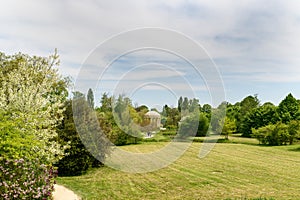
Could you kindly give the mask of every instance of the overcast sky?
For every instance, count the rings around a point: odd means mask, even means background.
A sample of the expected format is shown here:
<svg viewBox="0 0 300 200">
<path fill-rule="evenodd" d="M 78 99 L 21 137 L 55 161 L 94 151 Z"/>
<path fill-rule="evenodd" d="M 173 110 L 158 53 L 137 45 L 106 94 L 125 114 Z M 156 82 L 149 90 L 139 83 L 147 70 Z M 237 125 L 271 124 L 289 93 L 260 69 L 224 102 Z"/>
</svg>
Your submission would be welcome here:
<svg viewBox="0 0 300 200">
<path fill-rule="evenodd" d="M 156 27 L 175 31 L 190 38 L 203 47 L 212 60 L 206 59 L 202 64 L 206 66 L 212 66 L 213 60 L 219 71 L 224 85 L 226 100 L 232 103 L 240 101 L 248 95 L 258 94 L 259 99 L 263 102 L 269 101 L 278 104 L 290 91 L 296 98 L 300 98 L 300 2 L 296 0 L 278 0 L 236 1 L 232 0 L 214 1 L 205 0 L 197 1 L 170 0 L 158 1 L 154 0 L 118 1 L 113 0 L 105 1 L 89 0 L 85 1 L 73 0 L 68 1 L 50 0 L 35 1 L 31 0 L 23 1 L 11 0 L 1 2 L 0 13 L 0 51 L 10 54 L 18 52 L 44 56 L 50 55 L 57 47 L 61 62 L 59 70 L 64 76 L 71 76 L 75 80 L 81 68 L 93 51 L 98 46 L 109 38 L 122 32 L 145 27 Z M 97 80 L 97 87 L 94 83 L 89 85 L 89 76 L 84 74 L 86 82 L 86 90 L 90 87 L 95 89 L 96 101 L 99 101 L 101 93 L 105 91 L 113 94 L 118 90 L 128 94 L 137 104 L 146 104 L 151 107 L 167 104 L 176 106 L 178 96 L 183 95 L 189 96 L 194 95 L 200 99 L 200 103 L 212 103 L 211 95 L 213 88 L 207 85 L 205 78 L 193 73 L 191 65 L 179 57 L 163 51 L 149 49 L 132 52 L 115 60 Z M 102 60 L 97 61 L 93 60 L 94 69 L 90 68 L 90 79 L 94 78 L 93 74 L 103 71 Z M 178 45 L 185 49 L 184 44 L 174 39 L 174 46 Z M 167 36 L 151 38 L 154 40 L 164 40 Z M 126 42 L 131 43 L 136 39 L 131 38 Z M 198 57 L 204 56 L 203 51 Z"/>
</svg>

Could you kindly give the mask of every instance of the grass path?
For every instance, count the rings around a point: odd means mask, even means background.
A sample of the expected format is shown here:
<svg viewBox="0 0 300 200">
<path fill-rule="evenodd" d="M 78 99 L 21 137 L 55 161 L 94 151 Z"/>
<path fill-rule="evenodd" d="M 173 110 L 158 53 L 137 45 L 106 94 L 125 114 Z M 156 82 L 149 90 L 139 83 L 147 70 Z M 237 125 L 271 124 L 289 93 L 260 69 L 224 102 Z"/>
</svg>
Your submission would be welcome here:
<svg viewBox="0 0 300 200">
<path fill-rule="evenodd" d="M 125 173 L 106 167 L 90 171 L 88 174 L 77 177 L 62 177 L 57 179 L 58 183 L 67 186 L 85 199 L 230 199 L 253 198 L 264 197 L 278 199 L 300 199 L 300 145 L 273 147 L 267 147 L 254 145 L 236 144 L 217 144 L 207 157 L 200 159 L 197 157 L 202 143 L 193 143 L 184 155 L 174 163 L 163 169 L 154 172 L 143 174 L 133 174 Z M 167 143 L 148 143 L 144 144 L 125 146 L 123 148 L 129 151 L 140 152 L 148 152 L 162 147 Z"/>
</svg>

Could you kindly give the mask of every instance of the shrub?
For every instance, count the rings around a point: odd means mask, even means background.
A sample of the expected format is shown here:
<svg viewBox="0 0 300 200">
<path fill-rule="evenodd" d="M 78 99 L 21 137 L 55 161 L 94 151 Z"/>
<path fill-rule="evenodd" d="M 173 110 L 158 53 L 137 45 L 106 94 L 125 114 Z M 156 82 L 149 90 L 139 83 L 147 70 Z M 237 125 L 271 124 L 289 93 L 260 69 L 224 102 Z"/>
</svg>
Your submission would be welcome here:
<svg viewBox="0 0 300 200">
<path fill-rule="evenodd" d="M 283 122 L 278 122 L 277 124 L 273 125 L 274 124 L 269 125 L 256 129 L 252 129 L 253 135 L 255 137 L 263 144 L 272 145 L 277 146 L 275 145 L 280 145 L 287 144 L 289 141 L 290 136 L 287 125 L 282 123 Z"/>
<path fill-rule="evenodd" d="M 52 199 L 52 193 L 54 189 L 54 177 L 56 176 L 56 172 L 52 166 L 48 166 L 41 164 L 38 160 L 32 161 L 21 159 L 10 160 L 0 157 L 0 199 L 8 200 L 15 199 Z"/>
<path fill-rule="evenodd" d="M 92 157 L 80 140 L 80 138 L 77 139 L 73 140 L 72 140 L 70 145 L 70 149 L 67 149 L 66 152 L 67 155 L 57 163 L 54 165 L 59 168 L 58 169 L 58 175 L 61 176 L 75 176 L 84 174 L 88 169 L 91 164 Z"/>
<path fill-rule="evenodd" d="M 33 158 L 33 159 L 38 158 L 42 159 L 43 155 L 41 155 L 39 151 L 36 151 L 37 147 L 41 147 L 42 143 L 38 140 L 36 138 L 32 133 L 34 128 L 31 127 L 22 120 L 18 118 L 14 118 L 12 114 L 7 112 L 0 111 L 0 154 L 3 158 L 10 159 L 18 159 L 22 158 L 27 157 L 28 159 Z M 25 128 L 19 128 L 21 127 L 27 127 Z"/>
</svg>

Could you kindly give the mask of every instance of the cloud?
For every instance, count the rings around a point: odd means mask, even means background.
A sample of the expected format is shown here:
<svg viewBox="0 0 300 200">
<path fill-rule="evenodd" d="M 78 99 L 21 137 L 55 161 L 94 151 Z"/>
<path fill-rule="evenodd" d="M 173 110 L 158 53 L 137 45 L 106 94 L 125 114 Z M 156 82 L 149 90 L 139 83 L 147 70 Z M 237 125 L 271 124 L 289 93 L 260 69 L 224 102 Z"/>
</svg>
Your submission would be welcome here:
<svg viewBox="0 0 300 200">
<path fill-rule="evenodd" d="M 153 67 L 151 69 L 139 68 L 141 69 L 132 70 L 128 72 L 122 73 L 122 77 L 120 77 L 120 78 L 116 76 L 116 73 L 111 74 L 107 76 L 103 76 L 102 80 L 105 81 L 113 81 L 111 80 L 117 81 L 121 79 L 121 80 L 126 81 L 131 81 L 148 80 L 152 80 L 167 79 L 173 77 L 183 76 L 186 75 L 182 72 L 171 70 L 167 68 L 168 69 L 161 69 Z"/>
<path fill-rule="evenodd" d="M 206 0 L 200 1 L 171 0 L 161 1 L 156 0 L 150 1 L 145 0 L 133 1 L 99 1 L 95 0 L 81 1 L 77 0 L 55 1 L 46 0 L 42 1 L 30 0 L 26 1 L 11 0 L 2 3 L 0 9 L 0 35 L 1 51 L 8 53 L 22 52 L 39 55 L 46 56 L 53 52 L 57 47 L 61 58 L 60 72 L 66 75 L 71 75 L 74 79 L 80 70 L 81 65 L 97 46 L 110 37 L 123 31 L 134 29 L 140 27 L 159 27 L 176 30 L 188 36 L 204 47 L 220 69 L 224 80 L 225 84 L 235 82 L 249 91 L 242 83 L 244 79 L 250 82 L 262 84 L 266 82 L 284 82 L 299 83 L 300 79 L 300 2 L 291 0 L 285 1 L 276 0 L 271 3 L 266 0 L 250 0 L 240 1 L 228 0 L 215 2 Z M 153 62 L 154 55 L 151 60 L 146 58 L 150 55 L 141 53 L 131 57 L 127 57 L 130 61 L 124 62 L 124 65 L 116 65 L 105 78 L 109 80 L 120 77 L 129 69 L 123 66 L 129 64 L 143 64 L 137 59 Z M 197 83 L 192 81 L 196 78 L 187 65 L 177 60 L 170 62 L 175 57 L 161 56 L 159 60 L 160 64 L 166 64 L 172 67 L 188 79 L 194 87 L 198 87 Z M 176 81 L 174 72 L 168 72 L 161 70 L 148 70 L 143 73 L 138 71 L 126 78 L 137 81 L 149 78 L 165 78 L 171 82 Z M 89 79 L 104 68 L 105 62 L 98 59 L 97 66 L 102 68 L 91 68 L 82 75 L 87 82 L 87 87 Z M 179 52 L 187 52 L 194 58 L 199 58 L 199 52 L 192 51 L 183 43 L 181 44 L 174 38 L 174 46 L 180 46 Z M 134 42 L 138 42 L 138 37 L 133 40 L 124 40 L 123 43 L 119 43 L 114 47 L 122 47 Z M 156 41 L 157 38 L 147 38 L 151 41 Z M 91 61 L 90 65 L 96 64 Z M 203 58 L 207 55 L 201 54 Z"/>
</svg>

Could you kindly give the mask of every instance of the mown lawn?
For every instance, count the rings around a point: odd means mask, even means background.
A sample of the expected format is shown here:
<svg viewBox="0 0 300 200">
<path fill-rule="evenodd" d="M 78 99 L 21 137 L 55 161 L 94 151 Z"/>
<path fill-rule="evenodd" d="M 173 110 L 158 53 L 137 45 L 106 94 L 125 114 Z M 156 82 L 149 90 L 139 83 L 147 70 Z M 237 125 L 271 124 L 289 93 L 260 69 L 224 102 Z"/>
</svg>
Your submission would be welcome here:
<svg viewBox="0 0 300 200">
<path fill-rule="evenodd" d="M 73 190 L 84 199 L 257 199 L 261 197 L 268 199 L 300 199 L 300 145 L 273 147 L 260 146 L 255 145 L 255 141 L 249 142 L 253 145 L 245 144 L 218 143 L 208 156 L 202 159 L 197 158 L 201 147 L 202 143 L 193 143 L 184 155 L 174 163 L 165 168 L 154 172 L 142 174 L 133 174 L 121 172 L 107 167 L 91 170 L 85 175 L 77 177 L 61 177 L 57 178 L 57 182 Z M 141 152 L 148 152 L 163 147 L 166 143 L 159 143 L 147 143 L 122 147 L 128 151 Z"/>
</svg>

